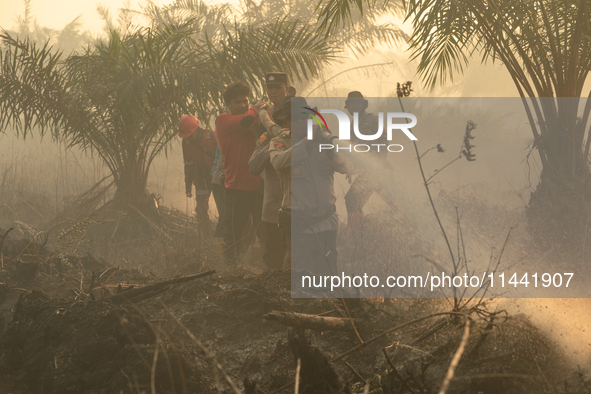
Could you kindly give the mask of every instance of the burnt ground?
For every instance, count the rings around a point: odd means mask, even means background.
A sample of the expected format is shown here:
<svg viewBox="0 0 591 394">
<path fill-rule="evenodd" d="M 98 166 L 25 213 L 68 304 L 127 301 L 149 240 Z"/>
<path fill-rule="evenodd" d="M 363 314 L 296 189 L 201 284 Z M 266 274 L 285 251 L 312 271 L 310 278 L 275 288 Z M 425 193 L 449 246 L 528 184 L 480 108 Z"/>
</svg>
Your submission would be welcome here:
<svg viewBox="0 0 591 394">
<path fill-rule="evenodd" d="M 585 375 L 573 369 L 554 343 L 546 338 L 521 315 L 509 316 L 501 311 L 487 310 L 486 305 L 473 306 L 461 311 L 471 318 L 469 335 L 464 342 L 465 316 L 439 315 L 413 323 L 415 319 L 451 311 L 447 300 L 425 299 L 293 299 L 290 295 L 290 273 L 286 271 L 260 272 L 260 266 L 248 264 L 237 272 L 222 269 L 214 275 L 170 286 L 161 294 L 136 302 L 115 303 L 106 297 L 182 275 L 216 267 L 212 257 L 207 265 L 186 258 L 191 249 L 169 246 L 162 254 L 170 254 L 163 270 L 157 271 L 147 258 L 141 270 L 117 265 L 93 255 L 59 253 L 37 241 L 8 238 L 3 246 L 0 279 L 0 393 L 193 393 L 234 392 L 231 383 L 242 393 L 293 393 L 298 359 L 301 363 L 299 393 L 438 393 L 457 349 L 466 345 L 447 393 L 591 393 L 591 385 Z M 358 331 L 318 331 L 293 329 L 263 317 L 271 311 L 294 312 L 355 320 Z M 411 324 L 383 335 L 386 331 L 406 323 Z M 381 336 L 363 347 L 359 343 Z"/>
</svg>

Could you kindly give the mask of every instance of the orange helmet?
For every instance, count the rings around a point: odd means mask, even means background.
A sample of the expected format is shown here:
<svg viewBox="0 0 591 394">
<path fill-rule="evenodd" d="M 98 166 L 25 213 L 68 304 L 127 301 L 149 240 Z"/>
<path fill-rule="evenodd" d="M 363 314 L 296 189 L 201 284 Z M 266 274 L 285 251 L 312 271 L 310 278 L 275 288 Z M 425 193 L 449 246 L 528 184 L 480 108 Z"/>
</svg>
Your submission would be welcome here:
<svg viewBox="0 0 591 394">
<path fill-rule="evenodd" d="M 195 116 L 186 114 L 181 117 L 179 124 L 179 136 L 182 138 L 187 138 L 191 136 L 198 127 L 200 122 Z"/>
</svg>

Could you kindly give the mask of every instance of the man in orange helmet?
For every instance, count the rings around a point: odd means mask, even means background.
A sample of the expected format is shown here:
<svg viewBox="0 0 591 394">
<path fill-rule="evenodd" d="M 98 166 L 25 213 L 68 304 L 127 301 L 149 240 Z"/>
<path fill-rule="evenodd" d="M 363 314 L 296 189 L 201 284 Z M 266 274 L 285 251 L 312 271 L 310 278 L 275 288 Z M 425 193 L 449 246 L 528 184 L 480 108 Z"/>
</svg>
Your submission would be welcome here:
<svg viewBox="0 0 591 394">
<path fill-rule="evenodd" d="M 200 121 L 192 115 L 184 114 L 179 121 L 179 135 L 182 139 L 182 145 L 185 173 L 185 184 L 187 197 L 191 198 L 193 195 L 193 185 L 195 185 L 196 213 L 197 219 L 201 227 L 207 231 L 210 229 L 209 208 L 209 196 L 211 192 L 211 184 L 212 178 L 210 174 L 213 165 L 215 152 L 217 144 L 214 132 L 210 130 L 199 128 Z"/>
</svg>

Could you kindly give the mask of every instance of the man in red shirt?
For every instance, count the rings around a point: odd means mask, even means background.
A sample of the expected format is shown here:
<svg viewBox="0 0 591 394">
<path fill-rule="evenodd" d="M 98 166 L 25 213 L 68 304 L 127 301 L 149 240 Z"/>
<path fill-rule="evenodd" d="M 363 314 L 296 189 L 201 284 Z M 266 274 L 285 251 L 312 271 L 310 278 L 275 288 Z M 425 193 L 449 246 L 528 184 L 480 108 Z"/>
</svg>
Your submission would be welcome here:
<svg viewBox="0 0 591 394">
<path fill-rule="evenodd" d="M 225 184 L 226 190 L 226 209 L 228 220 L 228 225 L 224 240 L 224 256 L 229 265 L 237 265 L 237 253 L 242 253 L 241 245 L 248 245 L 243 241 L 244 231 L 255 204 L 257 187 L 261 176 L 251 174 L 248 168 L 248 162 L 256 146 L 255 132 L 250 128 L 257 117 L 256 108 L 249 105 L 250 87 L 239 81 L 228 86 L 223 96 L 229 113 L 223 113 L 216 119 L 216 136 L 224 157 Z"/>
<path fill-rule="evenodd" d="M 197 118 L 192 115 L 184 114 L 179 121 L 179 135 L 182 139 L 182 146 L 185 171 L 185 178 L 186 194 L 188 198 L 192 197 L 193 185 L 195 185 L 196 211 L 197 220 L 202 228 L 207 231 L 210 227 L 209 210 L 209 206 L 208 202 L 211 191 L 211 169 L 213 165 L 214 155 L 217 145 L 214 132 L 210 130 L 205 130 L 198 127 L 200 122 Z"/>
</svg>

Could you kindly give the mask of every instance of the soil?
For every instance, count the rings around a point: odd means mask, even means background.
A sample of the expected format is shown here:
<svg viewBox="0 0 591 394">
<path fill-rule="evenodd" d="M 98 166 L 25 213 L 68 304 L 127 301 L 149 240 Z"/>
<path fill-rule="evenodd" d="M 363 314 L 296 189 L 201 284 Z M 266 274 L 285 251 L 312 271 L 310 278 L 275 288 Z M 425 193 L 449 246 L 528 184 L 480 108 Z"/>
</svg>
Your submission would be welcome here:
<svg viewBox="0 0 591 394">
<path fill-rule="evenodd" d="M 159 272 L 146 260 L 141 270 L 115 266 L 91 254 L 64 254 L 31 240 L 8 238 L 3 246 L 0 276 L 0 393 L 196 393 L 233 392 L 229 381 L 244 393 L 292 393 L 300 359 L 298 393 L 438 393 L 464 334 L 465 317 L 456 315 L 434 316 L 389 333 L 339 359 L 334 359 L 392 328 L 419 318 L 450 311 L 449 303 L 442 299 L 291 299 L 289 271 L 263 271 L 261 266 L 248 260 L 240 270 L 229 271 L 219 264 L 212 249 L 202 250 L 202 256 L 214 256 L 197 263 L 186 256 L 193 253 L 192 248 L 168 246 L 169 260 Z M 591 393 L 591 384 L 584 374 L 575 370 L 553 342 L 549 340 L 523 316 L 488 310 L 486 305 L 472 305 L 461 311 L 471 318 L 470 333 L 448 393 L 468 394 L 519 393 Z M 355 319 L 357 331 L 315 331 L 290 328 L 264 318 L 270 311 L 291 312 Z M 170 286 L 166 291 L 148 299 L 116 305 L 105 299 L 109 295 L 216 267 L 217 274 Z"/>
</svg>

